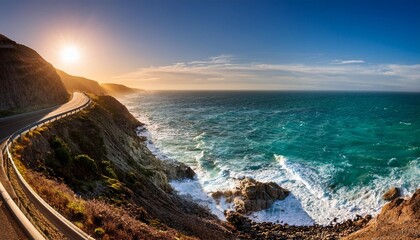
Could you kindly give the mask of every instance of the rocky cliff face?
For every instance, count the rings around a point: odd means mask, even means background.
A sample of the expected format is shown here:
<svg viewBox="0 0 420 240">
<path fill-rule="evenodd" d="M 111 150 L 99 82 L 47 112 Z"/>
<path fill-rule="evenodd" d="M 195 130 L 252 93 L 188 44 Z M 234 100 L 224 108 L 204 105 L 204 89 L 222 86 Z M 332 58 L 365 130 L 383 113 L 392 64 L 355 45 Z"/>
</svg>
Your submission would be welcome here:
<svg viewBox="0 0 420 240">
<path fill-rule="evenodd" d="M 35 51 L 23 45 L 18 44 L 15 42 L 0 34 L 0 116 L 15 113 L 38 109 L 63 103 L 67 101 L 69 96 L 64 86 L 52 65 L 46 61 Z"/>
<path fill-rule="evenodd" d="M 132 218 L 154 227 L 175 229 L 183 234 L 204 239 L 233 239 L 229 225 L 220 221 L 207 210 L 192 202 L 182 199 L 175 194 L 168 183 L 168 179 L 184 178 L 193 177 L 191 169 L 182 164 L 172 162 L 160 161 L 149 151 L 144 141 L 135 134 L 136 127 L 143 125 L 135 119 L 121 103 L 109 96 L 93 97 L 94 101 L 93 105 L 80 113 L 64 118 L 38 130 L 27 134 L 23 140 L 15 145 L 14 154 L 30 171 L 35 171 L 51 179 L 60 179 L 74 191 L 85 199 L 101 199 L 113 206 L 123 208 Z M 103 226 L 103 216 L 94 216 L 92 221 L 87 221 L 97 228 L 104 228 L 107 233 L 112 231 L 107 225 Z M 93 232 L 92 228 L 84 230 L 88 232 Z M 110 235 L 111 239 L 119 236 Z M 85 216 L 78 219 L 86 219 Z"/>
<path fill-rule="evenodd" d="M 347 240 L 356 239 L 387 239 L 391 240 L 399 239 L 403 239 L 407 240 L 412 239 L 420 239 L 420 189 L 418 189 L 411 198 L 407 199 L 399 198 L 395 199 L 383 207 L 380 214 L 368 224 L 368 226 L 346 238 Z"/>
</svg>

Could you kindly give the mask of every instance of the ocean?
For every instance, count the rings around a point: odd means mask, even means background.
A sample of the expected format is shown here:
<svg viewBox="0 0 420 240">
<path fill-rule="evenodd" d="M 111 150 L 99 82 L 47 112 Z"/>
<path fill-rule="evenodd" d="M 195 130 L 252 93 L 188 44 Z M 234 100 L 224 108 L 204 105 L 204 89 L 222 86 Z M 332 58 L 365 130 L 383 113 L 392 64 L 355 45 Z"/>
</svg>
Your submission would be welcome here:
<svg viewBox="0 0 420 240">
<path fill-rule="evenodd" d="M 171 185 L 183 196 L 206 206 L 223 220 L 223 210 L 230 209 L 232 205 L 223 201 L 218 204 L 210 197 L 211 192 L 233 188 L 240 178 L 247 176 L 263 182 L 273 181 L 290 190 L 292 194 L 283 201 L 278 201 L 269 209 L 253 213 L 250 217 L 256 221 L 267 221 L 297 225 L 328 224 L 334 220 L 341 221 L 360 215 L 377 214 L 385 202 L 380 196 L 392 186 L 400 187 L 404 195 L 411 195 L 420 185 L 420 93 L 340 92 L 265 92 L 159 91 L 136 94 L 120 99 L 134 116 L 147 126 L 138 134 L 147 136 L 149 148 L 163 160 L 177 160 L 190 166 L 197 174 L 197 180 L 172 181 Z"/>
</svg>

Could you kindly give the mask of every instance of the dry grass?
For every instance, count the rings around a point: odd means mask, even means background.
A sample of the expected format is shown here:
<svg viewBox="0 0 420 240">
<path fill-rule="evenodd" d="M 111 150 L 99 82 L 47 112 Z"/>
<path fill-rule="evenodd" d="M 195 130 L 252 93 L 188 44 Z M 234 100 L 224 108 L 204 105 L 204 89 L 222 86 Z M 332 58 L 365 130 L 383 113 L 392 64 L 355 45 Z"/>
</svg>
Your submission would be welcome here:
<svg viewBox="0 0 420 240">
<path fill-rule="evenodd" d="M 27 197 L 17 180 L 17 177 L 11 169 L 10 165 L 8 170 L 11 172 L 10 176 L 10 180 L 15 192 L 17 195 L 19 200 L 19 204 L 24 213 L 28 218 L 44 236 L 48 239 L 54 240 L 65 239 L 63 234 L 58 231 L 38 210 L 31 202 Z M 26 176 L 28 171 L 26 169 L 18 159 L 15 163 L 24 178 Z"/>
<path fill-rule="evenodd" d="M 86 214 L 88 218 L 86 222 L 92 225 L 92 227 L 99 226 L 104 230 L 103 239 L 195 239 L 183 235 L 173 229 L 163 230 L 154 228 L 142 222 L 137 220 L 131 216 L 124 210 L 113 206 L 98 200 L 91 200 L 86 203 Z"/>
<path fill-rule="evenodd" d="M 55 209 L 68 219 L 75 223 L 75 225 L 98 239 L 195 239 L 186 236 L 173 229 L 168 229 L 164 230 L 155 228 L 144 223 L 136 219 L 124 210 L 102 201 L 96 200 L 85 200 L 77 196 L 67 185 L 48 179 L 39 173 L 26 169 L 26 179 L 36 192 Z"/>
</svg>

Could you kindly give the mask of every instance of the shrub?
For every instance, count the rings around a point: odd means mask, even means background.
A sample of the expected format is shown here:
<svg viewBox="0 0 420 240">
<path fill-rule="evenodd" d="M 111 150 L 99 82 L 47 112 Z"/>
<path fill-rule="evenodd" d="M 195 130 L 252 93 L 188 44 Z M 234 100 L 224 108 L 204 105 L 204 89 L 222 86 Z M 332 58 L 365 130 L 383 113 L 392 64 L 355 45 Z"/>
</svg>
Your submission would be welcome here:
<svg viewBox="0 0 420 240">
<path fill-rule="evenodd" d="M 103 228 L 99 227 L 97 228 L 95 228 L 94 233 L 95 235 L 102 236 L 105 234 L 105 230 Z"/>
<path fill-rule="evenodd" d="M 70 217 L 71 215 L 71 219 L 80 220 L 84 220 L 85 210 L 84 202 L 82 201 L 72 199 L 67 205 L 67 212 L 68 210 Z"/>
<path fill-rule="evenodd" d="M 101 169 L 104 174 L 105 175 L 111 178 L 117 179 L 118 178 L 115 172 L 111 162 L 109 161 L 102 161 L 101 164 Z"/>
<path fill-rule="evenodd" d="M 50 140 L 50 145 L 54 152 L 55 159 L 59 162 L 55 161 L 54 167 L 65 167 L 71 165 L 72 161 L 71 153 L 70 150 L 68 146 L 62 139 L 55 135 L 53 135 Z"/>
<path fill-rule="evenodd" d="M 77 179 L 86 180 L 91 179 L 97 176 L 97 171 L 98 169 L 96 164 L 94 160 L 87 155 L 83 154 L 79 155 L 74 158 L 74 174 Z"/>
</svg>

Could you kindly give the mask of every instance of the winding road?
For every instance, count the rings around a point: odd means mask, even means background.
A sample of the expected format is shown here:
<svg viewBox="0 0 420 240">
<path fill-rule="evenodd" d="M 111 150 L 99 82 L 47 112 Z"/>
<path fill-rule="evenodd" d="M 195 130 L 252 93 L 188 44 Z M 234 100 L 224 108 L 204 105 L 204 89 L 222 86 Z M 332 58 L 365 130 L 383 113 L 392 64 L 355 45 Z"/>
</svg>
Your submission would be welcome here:
<svg viewBox="0 0 420 240">
<path fill-rule="evenodd" d="M 74 92 L 71 100 L 65 104 L 46 109 L 36 111 L 12 116 L 3 118 L 0 118 L 0 148 L 1 150 L 9 136 L 21 129 L 33 123 L 74 109 L 86 104 L 90 99 L 82 93 Z M 0 239 L 6 239 L 10 240 L 19 239 L 28 239 L 24 231 L 4 202 L 5 200 L 0 196 Z M 1 186 L 2 184 L 10 195 L 10 185 L 8 182 L 3 166 L 3 160 L 1 155 L 0 158 L 1 163 L 0 176 Z"/>
</svg>

